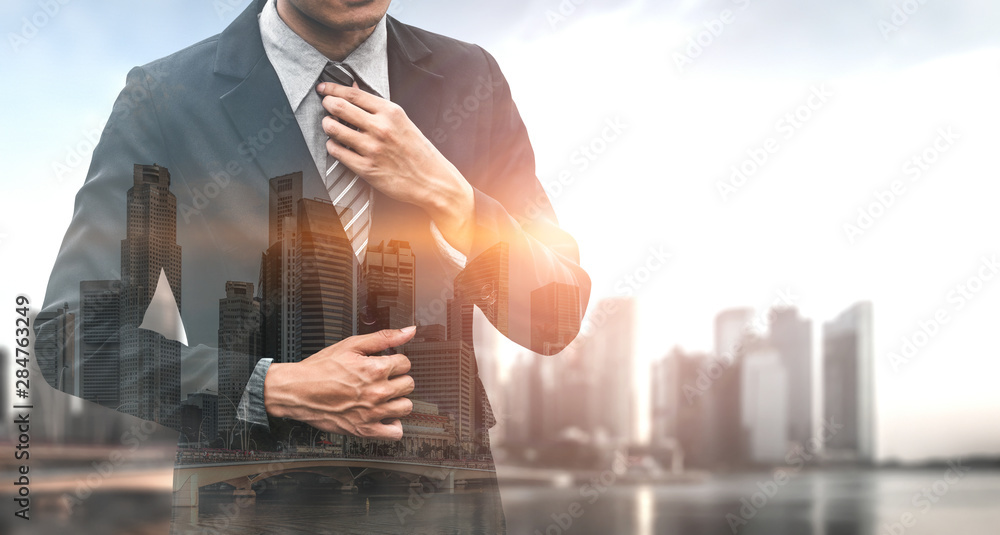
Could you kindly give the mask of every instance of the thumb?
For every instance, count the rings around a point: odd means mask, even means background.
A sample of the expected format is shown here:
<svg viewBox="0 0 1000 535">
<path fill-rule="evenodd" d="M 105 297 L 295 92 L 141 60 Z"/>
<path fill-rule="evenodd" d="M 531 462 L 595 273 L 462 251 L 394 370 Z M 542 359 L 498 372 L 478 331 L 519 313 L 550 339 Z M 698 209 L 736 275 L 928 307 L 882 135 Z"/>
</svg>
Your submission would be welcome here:
<svg viewBox="0 0 1000 535">
<path fill-rule="evenodd" d="M 352 336 L 347 340 L 350 342 L 349 347 L 361 353 L 368 355 L 378 353 L 389 348 L 401 345 L 413 338 L 416 330 L 415 325 L 401 329 L 385 329 L 369 334 Z"/>
</svg>

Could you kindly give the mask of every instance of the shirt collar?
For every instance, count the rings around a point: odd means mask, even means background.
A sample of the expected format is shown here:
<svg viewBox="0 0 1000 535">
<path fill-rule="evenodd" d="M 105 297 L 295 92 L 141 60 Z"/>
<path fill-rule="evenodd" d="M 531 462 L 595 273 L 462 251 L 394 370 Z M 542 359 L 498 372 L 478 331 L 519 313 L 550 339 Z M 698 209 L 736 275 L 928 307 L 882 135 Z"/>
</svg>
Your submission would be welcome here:
<svg viewBox="0 0 1000 535">
<path fill-rule="evenodd" d="M 310 91 L 314 91 L 319 76 L 329 59 L 291 30 L 278 14 L 274 0 L 268 0 L 258 18 L 264 47 L 282 85 L 293 111 L 297 109 Z M 386 16 L 382 17 L 370 36 L 343 61 L 349 65 L 363 82 L 385 99 L 389 96 Z"/>
</svg>

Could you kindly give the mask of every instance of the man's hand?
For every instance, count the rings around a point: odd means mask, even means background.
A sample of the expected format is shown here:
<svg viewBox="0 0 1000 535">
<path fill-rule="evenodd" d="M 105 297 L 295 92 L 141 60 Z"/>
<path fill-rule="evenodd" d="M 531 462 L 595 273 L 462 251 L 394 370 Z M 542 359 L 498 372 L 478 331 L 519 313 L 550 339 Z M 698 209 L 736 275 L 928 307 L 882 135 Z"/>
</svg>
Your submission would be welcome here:
<svg viewBox="0 0 1000 535">
<path fill-rule="evenodd" d="M 474 194 L 471 186 L 454 165 L 445 158 L 417 128 L 398 105 L 356 88 L 325 82 L 317 87 L 328 115 L 322 123 L 325 132 L 331 138 L 327 143 L 328 152 L 378 190 L 392 198 L 419 206 L 426 211 L 449 243 L 458 251 L 468 255 L 471 248 L 474 222 Z M 358 128 L 353 129 L 340 121 Z"/>
<path fill-rule="evenodd" d="M 275 363 L 270 366 L 265 378 L 264 396 L 266 412 L 271 416 L 289 418 L 309 424 L 320 430 L 366 438 L 398 440 L 402 438 L 401 418 L 411 413 L 413 405 L 405 396 L 414 390 L 414 379 L 407 374 L 411 364 L 407 357 L 401 354 L 386 356 L 370 356 L 389 348 L 401 345 L 413 337 L 416 327 L 408 327 L 400 330 L 384 330 L 370 334 L 349 337 L 297 363 Z"/>
</svg>

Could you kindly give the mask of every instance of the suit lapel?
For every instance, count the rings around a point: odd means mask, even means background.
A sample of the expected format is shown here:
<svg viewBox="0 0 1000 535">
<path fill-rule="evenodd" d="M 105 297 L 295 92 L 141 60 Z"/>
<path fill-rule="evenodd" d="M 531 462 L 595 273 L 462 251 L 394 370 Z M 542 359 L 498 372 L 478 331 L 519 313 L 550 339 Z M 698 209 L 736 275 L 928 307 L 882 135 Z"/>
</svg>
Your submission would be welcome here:
<svg viewBox="0 0 1000 535">
<path fill-rule="evenodd" d="M 239 156 L 253 161 L 267 179 L 302 170 L 304 180 L 319 180 L 319 175 L 275 70 L 266 56 L 260 36 L 257 15 L 264 2 L 253 3 L 220 35 L 215 72 L 241 81 L 219 99 L 240 139 L 235 149 Z"/>
<path fill-rule="evenodd" d="M 431 51 L 404 25 L 389 16 L 387 21 L 389 77 L 391 100 L 400 105 L 418 128 L 429 138 L 440 119 L 438 112 L 441 102 L 444 77 L 428 70 L 419 65 L 421 60 L 431 55 Z"/>
</svg>

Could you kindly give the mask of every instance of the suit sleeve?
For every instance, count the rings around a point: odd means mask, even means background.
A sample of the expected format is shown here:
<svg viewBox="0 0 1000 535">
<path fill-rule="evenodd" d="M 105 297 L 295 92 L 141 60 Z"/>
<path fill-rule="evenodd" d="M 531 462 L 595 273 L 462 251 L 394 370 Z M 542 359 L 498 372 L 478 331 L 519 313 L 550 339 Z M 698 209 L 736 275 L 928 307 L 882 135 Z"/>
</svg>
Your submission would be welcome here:
<svg viewBox="0 0 1000 535">
<path fill-rule="evenodd" d="M 213 359 L 216 349 L 203 346 L 191 348 L 140 327 L 135 318 L 127 319 L 122 304 L 129 282 L 122 265 L 123 240 L 127 237 L 128 193 L 134 184 L 134 165 L 139 164 L 156 164 L 169 169 L 176 163 L 162 133 L 157 103 L 167 90 L 155 67 L 136 67 L 129 72 L 125 87 L 119 95 L 93 154 L 85 180 L 76 197 L 73 216 L 64 237 L 48 282 L 40 321 L 35 324 L 39 332 L 46 331 L 48 321 L 61 309 L 73 314 L 76 333 L 66 333 L 77 340 L 76 354 L 71 365 L 79 378 L 79 388 L 47 378 L 52 386 L 109 408 L 151 420 L 171 428 L 180 429 L 181 360 L 193 351 Z M 179 280 L 173 289 L 179 304 Z M 171 190 L 181 186 L 175 175 Z M 160 396 L 151 393 L 155 384 L 166 385 L 155 390 Z M 169 261 L 180 263 L 179 256 Z M 126 359 L 126 345 L 131 356 Z"/>
<path fill-rule="evenodd" d="M 534 155 L 525 126 L 512 99 L 510 88 L 493 57 L 484 51 L 496 87 L 492 95 L 492 118 L 490 130 L 485 180 L 475 186 L 475 232 L 470 255 L 470 268 L 487 251 L 500 242 L 509 246 L 509 316 L 512 322 L 528 320 L 530 327 L 518 329 L 512 324 L 511 337 L 514 341 L 539 353 L 555 353 L 576 335 L 589 298 L 591 285 L 589 277 L 581 266 L 577 243 L 571 235 L 560 228 L 551 204 L 535 173 Z M 556 310 L 544 310 L 545 304 L 552 305 L 552 300 L 545 300 L 535 292 L 555 283 L 577 294 L 575 325 L 564 326 L 558 335 L 562 337 L 561 343 L 550 344 L 548 349 L 538 342 L 538 331 L 543 328 L 540 318 L 532 316 L 532 309 L 545 315 L 556 314 Z"/>
</svg>

